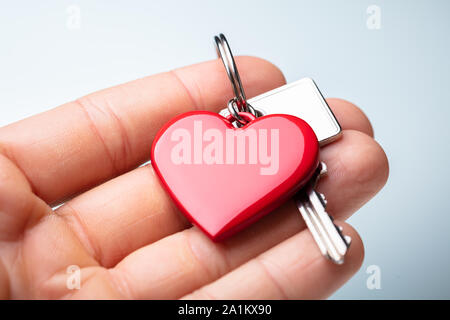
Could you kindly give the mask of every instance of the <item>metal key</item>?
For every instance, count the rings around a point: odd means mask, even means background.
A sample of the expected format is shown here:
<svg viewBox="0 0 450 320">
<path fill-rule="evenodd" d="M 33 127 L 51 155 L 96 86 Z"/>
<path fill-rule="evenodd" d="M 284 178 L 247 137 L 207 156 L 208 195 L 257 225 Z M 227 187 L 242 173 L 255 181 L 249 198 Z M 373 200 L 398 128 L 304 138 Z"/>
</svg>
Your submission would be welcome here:
<svg viewBox="0 0 450 320">
<path fill-rule="evenodd" d="M 351 237 L 342 235 L 342 228 L 337 226 L 333 222 L 332 217 L 326 211 L 326 200 L 324 195 L 314 190 L 319 179 L 327 173 L 327 168 L 324 162 L 321 162 L 312 178 L 309 182 L 294 198 L 297 206 L 305 222 L 320 250 L 323 255 L 338 264 L 344 263 L 344 257 L 351 242 Z"/>
<path fill-rule="evenodd" d="M 248 100 L 249 104 L 262 115 L 273 114 L 290 114 L 303 119 L 312 127 L 319 141 L 321 147 L 339 138 L 341 134 L 341 127 L 313 80 L 308 77 L 288 84 L 265 93 Z M 314 175 L 307 185 L 294 197 L 300 212 L 305 222 L 320 250 L 323 255 L 338 264 L 343 263 L 344 257 L 351 242 L 351 238 L 342 234 L 341 229 L 334 224 L 332 219 L 325 210 L 326 202 L 324 195 L 315 191 L 315 187 L 320 177 L 326 174 L 326 165 L 322 162 L 318 167 Z M 228 109 L 224 109 L 219 113 L 226 117 L 229 113 Z"/>
</svg>

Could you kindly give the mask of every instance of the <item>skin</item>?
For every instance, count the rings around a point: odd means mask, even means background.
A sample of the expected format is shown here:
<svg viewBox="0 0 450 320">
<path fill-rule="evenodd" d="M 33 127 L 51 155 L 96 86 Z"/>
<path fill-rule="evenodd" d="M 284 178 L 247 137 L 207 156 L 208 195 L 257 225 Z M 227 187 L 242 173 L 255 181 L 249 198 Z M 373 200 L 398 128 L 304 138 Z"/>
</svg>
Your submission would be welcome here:
<svg viewBox="0 0 450 320">
<path fill-rule="evenodd" d="M 213 243 L 181 215 L 161 186 L 151 166 L 137 167 L 148 159 L 152 141 L 158 129 L 174 115 L 194 109 L 217 111 L 224 106 L 231 93 L 229 83 L 220 61 L 215 60 L 148 77 L 94 93 L 54 109 L 0 128 L 0 298 L 47 299 L 65 298 L 82 299 L 95 298 L 156 299 L 319 299 L 327 297 L 346 282 L 361 266 L 364 254 L 363 243 L 353 228 L 342 222 L 374 196 L 384 185 L 388 176 L 388 162 L 384 151 L 374 139 L 371 125 L 364 113 L 350 102 L 338 99 L 327 99 L 344 130 L 342 139 L 321 149 L 321 157 L 328 165 L 329 175 L 319 183 L 318 189 L 326 194 L 330 212 L 353 240 L 344 264 L 338 266 L 322 258 L 292 201 L 225 242 Z M 238 57 L 237 62 L 247 94 L 251 97 L 286 83 L 282 73 L 271 63 L 255 57 Z M 69 290 L 66 284 L 70 264 L 81 267 L 81 289 Z M 66 203 L 53 212 L 51 205 Z"/>
</svg>

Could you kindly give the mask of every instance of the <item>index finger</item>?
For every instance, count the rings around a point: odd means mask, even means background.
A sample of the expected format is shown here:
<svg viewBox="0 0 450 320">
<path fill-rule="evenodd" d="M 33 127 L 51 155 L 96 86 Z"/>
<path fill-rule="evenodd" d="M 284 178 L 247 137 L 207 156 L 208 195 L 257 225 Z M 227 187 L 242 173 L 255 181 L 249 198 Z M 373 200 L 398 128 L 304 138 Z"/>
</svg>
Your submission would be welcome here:
<svg viewBox="0 0 450 320">
<path fill-rule="evenodd" d="M 25 174 L 33 188 L 34 192 L 48 203 L 55 203 L 129 170 L 148 160 L 150 152 L 150 145 L 156 133 L 162 125 L 176 114 L 196 109 L 218 111 L 233 96 L 229 81 L 220 60 L 214 60 L 133 81 L 128 83 L 94 93 L 49 111 L 6 126 L 0 129 L 0 148 Z M 262 59 L 251 57 L 238 57 L 237 62 L 247 94 L 250 97 L 279 86 L 285 82 L 283 75 L 274 65 Z"/>
</svg>

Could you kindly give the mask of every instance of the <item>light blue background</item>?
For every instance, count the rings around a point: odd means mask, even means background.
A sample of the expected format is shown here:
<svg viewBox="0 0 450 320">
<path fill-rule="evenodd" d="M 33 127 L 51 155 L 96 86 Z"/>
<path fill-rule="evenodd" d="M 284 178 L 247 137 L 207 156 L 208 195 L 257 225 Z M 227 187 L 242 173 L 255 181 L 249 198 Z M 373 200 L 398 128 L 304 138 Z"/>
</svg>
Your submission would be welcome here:
<svg viewBox="0 0 450 320">
<path fill-rule="evenodd" d="M 363 236 L 366 250 L 364 265 L 355 277 L 332 297 L 337 298 L 450 298 L 449 227 L 450 223 L 447 185 L 449 176 L 449 134 L 450 109 L 448 97 L 450 65 L 449 61 L 450 1 L 364 1 L 162 1 L 1 1 L 0 18 L 0 126 L 61 104 L 95 90 L 177 67 L 215 58 L 212 36 L 220 32 L 226 33 L 236 54 L 257 55 L 278 64 L 289 82 L 307 76 L 314 78 L 325 95 L 345 98 L 359 105 L 372 120 L 377 138 L 389 156 L 391 171 L 389 182 L 379 195 L 349 220 Z M 369 290 L 366 286 L 366 267 L 377 264 L 381 269 L 381 290 Z M 381 30 L 368 30 L 366 9 L 371 3 L 381 7 Z M 68 16 L 66 9 L 71 3 L 81 8 L 81 30 L 69 30 L 66 26 Z"/>
</svg>

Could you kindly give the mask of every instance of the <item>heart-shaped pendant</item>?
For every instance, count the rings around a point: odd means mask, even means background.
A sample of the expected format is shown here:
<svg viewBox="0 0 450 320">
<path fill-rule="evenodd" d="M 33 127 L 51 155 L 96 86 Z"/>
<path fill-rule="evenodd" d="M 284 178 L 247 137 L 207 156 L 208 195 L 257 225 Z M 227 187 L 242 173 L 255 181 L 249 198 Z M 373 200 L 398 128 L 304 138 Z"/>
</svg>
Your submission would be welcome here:
<svg viewBox="0 0 450 320">
<path fill-rule="evenodd" d="M 311 127 L 301 119 L 290 115 L 276 114 L 253 119 L 241 128 L 235 128 L 229 120 L 216 113 L 204 111 L 197 111 L 183 114 L 173 119 L 160 130 L 153 143 L 151 155 L 152 165 L 172 199 L 187 218 L 201 229 L 213 240 L 222 240 L 254 222 L 280 205 L 294 194 L 309 180 L 318 164 L 319 146 L 316 136 Z"/>
</svg>

